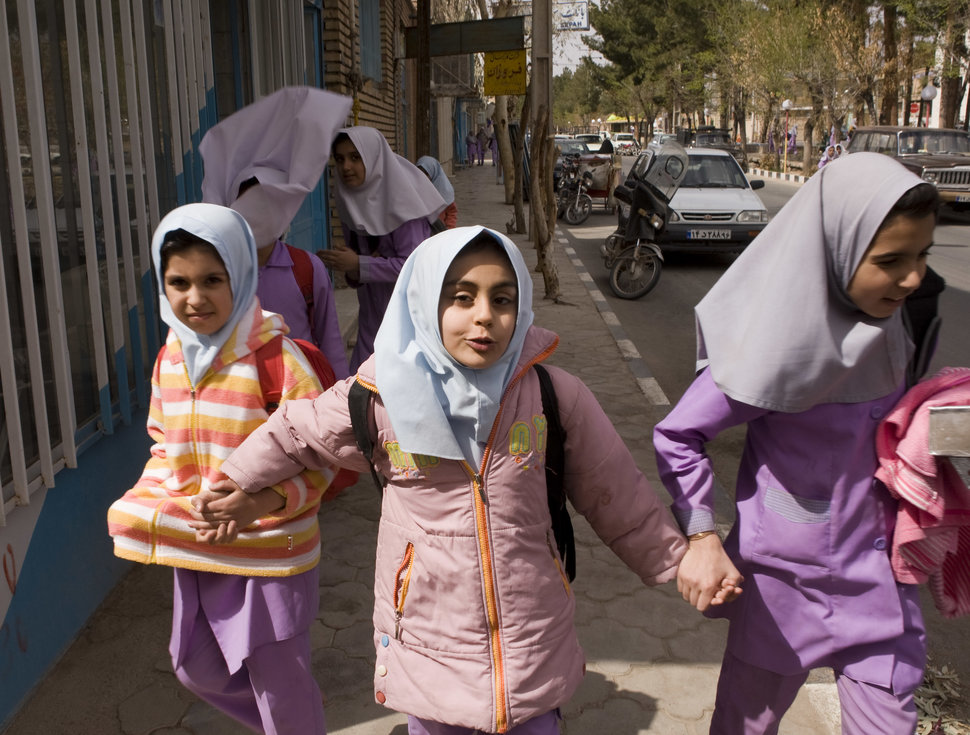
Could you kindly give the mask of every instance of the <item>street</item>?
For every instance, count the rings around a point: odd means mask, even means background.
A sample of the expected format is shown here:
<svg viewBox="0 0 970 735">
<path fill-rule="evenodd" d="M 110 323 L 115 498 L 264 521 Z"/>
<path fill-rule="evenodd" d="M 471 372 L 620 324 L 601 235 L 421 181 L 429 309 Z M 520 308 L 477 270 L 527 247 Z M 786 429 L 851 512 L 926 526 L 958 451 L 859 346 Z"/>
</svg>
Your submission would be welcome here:
<svg viewBox="0 0 970 735">
<path fill-rule="evenodd" d="M 671 404 L 676 403 L 694 377 L 695 331 L 693 307 L 735 259 L 732 255 L 701 256 L 680 254 L 667 256 L 658 286 L 640 300 L 623 300 L 612 295 L 599 247 L 616 226 L 616 219 L 596 201 L 592 215 L 583 225 L 572 227 L 560 221 L 559 230 L 583 264 L 662 391 Z M 970 366 L 970 334 L 966 327 L 970 306 L 970 218 L 958 219 L 944 215 L 937 229 L 929 263 L 948 283 L 939 305 L 943 323 L 938 347 L 928 373 L 932 374 L 944 366 Z M 957 672 L 965 691 L 970 681 L 970 618 L 944 621 L 934 608 L 928 594 L 924 595 L 923 606 L 928 632 L 931 661 L 938 667 L 944 665 Z M 744 429 L 737 426 L 718 437 L 707 446 L 722 486 L 731 489 L 744 441 Z M 765 187 L 757 192 L 772 216 L 794 195 L 800 185 L 768 178 Z M 718 504 L 718 513 L 728 522 L 732 508 L 726 492 Z M 962 704 L 964 718 L 970 715 L 970 702 Z M 624 171 L 631 164 L 624 160 Z"/>
</svg>

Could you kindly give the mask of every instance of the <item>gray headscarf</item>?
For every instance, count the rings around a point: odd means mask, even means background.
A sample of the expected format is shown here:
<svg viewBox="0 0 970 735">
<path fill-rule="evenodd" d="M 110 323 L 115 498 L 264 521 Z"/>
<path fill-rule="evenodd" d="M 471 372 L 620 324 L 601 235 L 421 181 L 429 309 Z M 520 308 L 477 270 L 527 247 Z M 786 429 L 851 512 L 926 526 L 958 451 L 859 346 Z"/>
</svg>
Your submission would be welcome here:
<svg viewBox="0 0 970 735">
<path fill-rule="evenodd" d="M 898 311 L 887 319 L 872 318 L 858 309 L 847 295 L 848 284 L 883 220 L 902 195 L 923 181 L 891 158 L 877 153 L 857 153 L 831 162 L 809 180 L 749 246 L 697 306 L 698 371 L 709 364 L 716 384 L 728 396 L 747 404 L 781 412 L 801 412 L 819 404 L 863 402 L 887 395 L 901 386 L 912 347 Z"/>
</svg>

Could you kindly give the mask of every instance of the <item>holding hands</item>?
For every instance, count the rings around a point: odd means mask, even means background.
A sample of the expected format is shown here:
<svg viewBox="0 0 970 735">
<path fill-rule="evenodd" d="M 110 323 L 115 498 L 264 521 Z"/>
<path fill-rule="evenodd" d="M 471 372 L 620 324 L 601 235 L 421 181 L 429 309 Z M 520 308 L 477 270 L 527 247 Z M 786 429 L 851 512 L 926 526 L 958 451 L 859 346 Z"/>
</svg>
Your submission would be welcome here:
<svg viewBox="0 0 970 735">
<path fill-rule="evenodd" d="M 725 552 L 718 536 L 713 533 L 690 542 L 688 551 L 681 561 L 677 577 L 678 590 L 684 599 L 699 611 L 703 612 L 713 605 L 720 605 L 735 600 L 742 592 L 743 577 Z"/>
<path fill-rule="evenodd" d="M 260 518 L 285 506 L 285 499 L 271 488 L 265 488 L 255 493 L 245 493 L 232 479 L 226 478 L 213 483 L 208 490 L 201 490 L 191 501 L 193 520 L 188 525 L 196 531 L 196 541 L 212 545 L 232 543 L 238 536 L 238 532 L 250 525 Z"/>
</svg>

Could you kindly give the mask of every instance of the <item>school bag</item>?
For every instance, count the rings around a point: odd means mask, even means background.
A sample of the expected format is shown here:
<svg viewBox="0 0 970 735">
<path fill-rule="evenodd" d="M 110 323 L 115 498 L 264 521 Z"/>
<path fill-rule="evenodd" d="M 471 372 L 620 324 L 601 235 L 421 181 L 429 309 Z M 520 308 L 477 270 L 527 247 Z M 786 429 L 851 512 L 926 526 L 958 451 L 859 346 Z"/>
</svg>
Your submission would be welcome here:
<svg viewBox="0 0 970 735">
<path fill-rule="evenodd" d="M 308 314 L 308 320 L 312 330 L 313 322 L 314 291 L 313 286 L 313 268 L 310 253 L 300 248 L 284 243 L 293 262 L 292 272 L 305 301 Z"/>
<path fill-rule="evenodd" d="M 935 351 L 942 320 L 938 313 L 939 296 L 945 288 L 945 280 L 931 268 L 927 267 L 926 272 L 918 288 L 906 298 L 902 311 L 904 325 L 915 346 L 915 350 L 907 369 L 907 387 L 912 387 L 924 376 Z"/>
<path fill-rule="evenodd" d="M 535 368 L 539 380 L 543 412 L 547 421 L 546 464 L 545 469 L 547 492 L 547 500 L 557 547 L 569 580 L 573 581 L 576 575 L 575 542 L 574 532 L 566 503 L 567 499 L 563 485 L 565 431 L 561 424 L 557 397 L 548 372 L 542 365 L 536 363 Z M 379 474 L 371 459 L 375 443 L 370 435 L 368 420 L 369 403 L 378 394 L 355 380 L 349 390 L 348 401 L 350 417 L 357 446 L 370 463 L 371 474 L 379 491 L 383 492 L 387 479 Z"/>
</svg>

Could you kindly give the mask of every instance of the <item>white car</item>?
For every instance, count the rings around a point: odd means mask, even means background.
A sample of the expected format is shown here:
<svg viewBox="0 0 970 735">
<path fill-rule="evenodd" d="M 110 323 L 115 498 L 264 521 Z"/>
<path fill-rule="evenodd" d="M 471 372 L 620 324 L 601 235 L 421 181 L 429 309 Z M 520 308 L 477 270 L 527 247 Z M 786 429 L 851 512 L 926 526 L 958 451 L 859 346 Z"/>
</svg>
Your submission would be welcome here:
<svg viewBox="0 0 970 735">
<path fill-rule="evenodd" d="M 624 155 L 637 155 L 640 151 L 640 147 L 635 137 L 632 133 L 616 133 L 612 139 L 615 152 Z"/>
<path fill-rule="evenodd" d="M 688 170 L 670 203 L 671 215 L 665 230 L 658 239 L 658 244 L 664 252 L 740 253 L 764 228 L 769 219 L 767 210 L 754 190 L 764 188 L 765 182 L 759 178 L 749 183 L 736 159 L 726 151 L 708 148 L 688 148 Z M 638 178 L 650 157 L 645 154 L 634 163 L 630 176 Z"/>
</svg>

